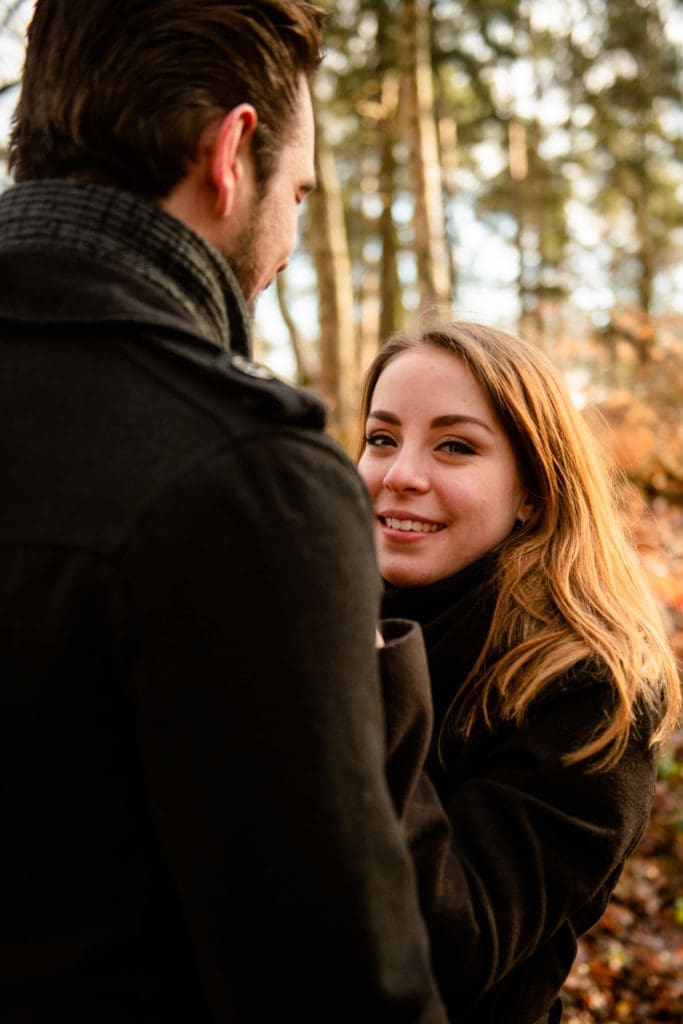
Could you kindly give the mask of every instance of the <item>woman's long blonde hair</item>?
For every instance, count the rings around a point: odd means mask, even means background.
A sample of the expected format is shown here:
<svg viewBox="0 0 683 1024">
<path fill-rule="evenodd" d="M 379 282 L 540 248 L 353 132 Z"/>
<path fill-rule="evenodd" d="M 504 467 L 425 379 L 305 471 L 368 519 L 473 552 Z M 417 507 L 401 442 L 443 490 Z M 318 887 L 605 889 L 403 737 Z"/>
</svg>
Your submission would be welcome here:
<svg viewBox="0 0 683 1024">
<path fill-rule="evenodd" d="M 596 768 L 609 767 L 622 755 L 639 709 L 653 716 L 657 724 L 650 742 L 666 741 L 675 727 L 681 709 L 681 689 L 674 656 L 656 604 L 621 511 L 619 474 L 575 407 L 556 370 L 537 347 L 506 332 L 472 322 L 440 320 L 396 333 L 385 343 L 366 373 L 360 424 L 364 427 L 376 383 L 387 364 L 399 353 L 417 346 L 437 346 L 462 359 L 489 397 L 517 456 L 522 481 L 536 504 L 531 516 L 501 545 L 497 571 L 497 601 L 486 644 L 446 719 L 446 727 L 467 737 L 476 721 L 522 720 L 531 702 L 556 678 L 587 658 L 612 682 L 614 697 L 612 713 L 597 726 L 592 738 L 567 758 L 569 763 L 590 759 Z"/>
</svg>

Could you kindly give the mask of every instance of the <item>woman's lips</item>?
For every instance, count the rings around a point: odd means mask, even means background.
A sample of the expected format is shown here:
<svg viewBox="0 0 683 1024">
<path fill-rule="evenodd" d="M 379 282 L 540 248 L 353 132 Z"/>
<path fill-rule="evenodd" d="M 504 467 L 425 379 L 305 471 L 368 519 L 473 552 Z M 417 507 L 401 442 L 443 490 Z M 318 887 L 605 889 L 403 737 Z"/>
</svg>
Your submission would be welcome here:
<svg viewBox="0 0 683 1024">
<path fill-rule="evenodd" d="M 420 539 L 444 529 L 444 525 L 430 520 L 426 520 L 414 515 L 384 513 L 377 516 L 384 532 L 389 534 L 393 537 L 399 537 L 406 540 Z"/>
</svg>

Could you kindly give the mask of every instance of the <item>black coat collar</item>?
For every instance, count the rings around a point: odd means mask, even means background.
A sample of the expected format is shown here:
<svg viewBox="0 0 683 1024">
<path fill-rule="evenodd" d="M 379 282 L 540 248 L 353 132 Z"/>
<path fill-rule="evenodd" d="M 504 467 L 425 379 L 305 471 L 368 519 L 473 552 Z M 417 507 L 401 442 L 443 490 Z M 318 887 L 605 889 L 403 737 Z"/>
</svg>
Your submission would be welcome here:
<svg viewBox="0 0 683 1024">
<path fill-rule="evenodd" d="M 119 189 L 90 183 L 52 180 L 21 183 L 0 195 L 0 268 L 4 284 L 2 320 L 21 323 L 116 325 L 131 323 L 167 328 L 249 356 L 249 314 L 233 273 L 218 252 L 194 231 L 150 201 Z"/>
</svg>

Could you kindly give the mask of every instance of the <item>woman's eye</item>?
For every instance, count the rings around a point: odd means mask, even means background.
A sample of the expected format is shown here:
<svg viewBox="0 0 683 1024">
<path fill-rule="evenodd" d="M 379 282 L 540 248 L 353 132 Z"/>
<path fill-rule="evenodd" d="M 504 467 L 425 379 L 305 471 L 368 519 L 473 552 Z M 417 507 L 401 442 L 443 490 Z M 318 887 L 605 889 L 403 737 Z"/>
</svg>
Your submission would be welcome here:
<svg viewBox="0 0 683 1024">
<path fill-rule="evenodd" d="M 382 447 L 395 446 L 395 441 L 390 435 L 378 432 L 375 432 L 365 436 L 365 442 L 367 446 Z"/>
<path fill-rule="evenodd" d="M 462 440 L 455 439 L 451 439 L 440 443 L 437 447 L 437 450 L 455 454 L 474 454 L 475 449 L 468 443 Z"/>
</svg>

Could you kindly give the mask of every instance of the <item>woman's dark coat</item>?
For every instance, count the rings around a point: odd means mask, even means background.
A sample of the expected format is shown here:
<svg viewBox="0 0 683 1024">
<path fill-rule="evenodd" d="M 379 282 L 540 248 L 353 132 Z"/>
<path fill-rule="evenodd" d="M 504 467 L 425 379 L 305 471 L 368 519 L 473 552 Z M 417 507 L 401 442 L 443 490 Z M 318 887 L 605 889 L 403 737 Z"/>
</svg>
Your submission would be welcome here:
<svg viewBox="0 0 683 1024">
<path fill-rule="evenodd" d="M 602 721 L 610 698 L 605 682 L 585 664 L 554 682 L 532 706 L 523 725 L 501 724 L 491 732 L 480 726 L 465 744 L 446 734 L 444 767 L 438 761 L 436 741 L 445 713 L 485 642 L 494 600 L 483 578 L 486 565 L 476 564 L 454 577 L 425 588 L 405 589 L 387 587 L 383 611 L 388 617 L 417 619 L 423 627 L 431 676 L 435 717 L 425 776 L 410 779 L 398 742 L 394 741 L 389 775 L 410 836 L 438 979 L 453 1022 L 472 1024 L 533 1024 L 551 1009 L 575 957 L 578 937 L 599 920 L 627 859 L 647 824 L 656 775 L 656 755 L 646 740 L 634 734 L 619 765 L 604 773 L 589 773 L 584 762 L 568 768 L 561 758 L 582 744 Z M 415 687 L 414 675 L 395 664 L 385 667 L 385 696 L 390 734 L 400 735 L 399 721 L 408 721 L 408 709 L 423 717 L 426 695 Z M 446 811 L 451 833 L 438 816 L 435 792 Z"/>
</svg>

